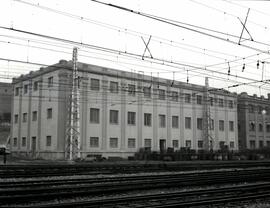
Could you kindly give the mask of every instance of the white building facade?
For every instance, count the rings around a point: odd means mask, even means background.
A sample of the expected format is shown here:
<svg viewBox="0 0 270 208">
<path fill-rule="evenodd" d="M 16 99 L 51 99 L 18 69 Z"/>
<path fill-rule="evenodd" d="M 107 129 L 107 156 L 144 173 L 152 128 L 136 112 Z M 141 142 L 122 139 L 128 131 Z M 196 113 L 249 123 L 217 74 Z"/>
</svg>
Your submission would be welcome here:
<svg viewBox="0 0 270 208">
<path fill-rule="evenodd" d="M 238 150 L 237 113 L 237 95 L 227 92 L 213 89 L 209 90 L 204 86 L 190 84 L 143 75 L 88 64 L 78 63 L 78 67 L 80 79 L 80 122 L 81 152 L 83 157 L 89 154 L 100 154 L 104 157 L 126 157 L 131 156 L 141 148 L 150 147 L 154 151 L 162 151 L 169 147 L 179 150 L 182 146 L 197 150 L 204 149 L 207 141 L 205 137 L 205 104 L 209 110 L 209 129 L 208 138 L 211 142 L 211 148 L 216 150 L 225 145 L 232 150 Z M 50 159 L 64 159 L 67 145 L 65 138 L 68 114 L 68 103 L 71 86 L 72 62 L 61 60 L 59 63 L 32 73 L 25 75 L 13 80 L 14 92 L 12 108 L 12 116 L 11 147 L 14 154 L 24 154 L 29 156 Z"/>
</svg>

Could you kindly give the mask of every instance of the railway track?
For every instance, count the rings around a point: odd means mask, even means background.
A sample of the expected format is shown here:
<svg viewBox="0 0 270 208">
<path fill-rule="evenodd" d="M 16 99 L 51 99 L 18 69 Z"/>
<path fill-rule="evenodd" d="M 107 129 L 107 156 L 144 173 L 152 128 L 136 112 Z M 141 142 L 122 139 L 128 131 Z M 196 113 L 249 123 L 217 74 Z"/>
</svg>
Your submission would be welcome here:
<svg viewBox="0 0 270 208">
<path fill-rule="evenodd" d="M 219 161 L 217 162 L 185 162 L 177 163 L 179 162 L 161 163 L 133 164 L 111 164 L 107 163 L 93 164 L 76 164 L 72 165 L 62 164 L 55 164 L 33 165 L 9 165 L 1 166 L 0 173 L 0 178 L 21 178 L 44 177 L 60 176 L 83 175 L 110 174 L 117 173 L 129 173 L 152 172 L 177 171 L 202 170 L 208 170 L 226 168 L 239 168 L 262 167 L 270 167 L 270 161 L 236 161 L 232 162 L 228 161 Z"/>
<path fill-rule="evenodd" d="M 113 193 L 125 193 L 129 191 L 151 190 L 165 188 L 176 188 L 191 187 L 222 184 L 233 184 L 247 182 L 266 181 L 270 181 L 270 168 L 263 169 L 256 169 L 232 171 L 218 171 L 195 173 L 168 174 L 152 175 L 127 176 L 121 177 L 89 178 L 80 179 L 40 180 L 13 182 L 0 182 L 0 206 L 11 205 L 15 203 L 25 203 L 46 201 L 58 199 L 66 199 L 74 197 L 93 196 L 101 196 Z M 270 186 L 268 183 L 268 190 Z"/>
</svg>

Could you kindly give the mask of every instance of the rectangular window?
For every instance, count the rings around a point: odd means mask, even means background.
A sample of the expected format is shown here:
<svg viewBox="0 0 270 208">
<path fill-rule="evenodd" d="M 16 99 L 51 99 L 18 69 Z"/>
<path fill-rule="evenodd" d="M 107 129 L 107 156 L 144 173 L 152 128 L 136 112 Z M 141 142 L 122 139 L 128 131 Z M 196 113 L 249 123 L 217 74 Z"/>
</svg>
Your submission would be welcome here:
<svg viewBox="0 0 270 208">
<path fill-rule="evenodd" d="M 219 120 L 219 131 L 224 131 L 224 120 Z"/>
<path fill-rule="evenodd" d="M 191 148 L 191 140 L 187 140 L 186 139 L 185 144 L 187 148 Z"/>
<path fill-rule="evenodd" d="M 178 93 L 175 91 L 171 91 L 171 100 L 177 102 L 178 100 Z"/>
<path fill-rule="evenodd" d="M 161 115 L 160 113 L 159 118 L 159 127 L 161 128 L 165 128 L 166 126 L 166 120 L 164 119 L 166 119 L 165 115 Z"/>
<path fill-rule="evenodd" d="M 202 96 L 201 95 L 197 95 L 197 104 L 201 105 L 202 103 Z"/>
<path fill-rule="evenodd" d="M 16 147 L 17 147 L 18 142 L 17 138 L 13 138 L 13 146 Z"/>
<path fill-rule="evenodd" d="M 218 106 L 220 107 L 224 107 L 224 100 L 220 98 L 218 100 Z"/>
<path fill-rule="evenodd" d="M 26 137 L 22 137 L 22 147 L 25 147 L 26 145 Z"/>
<path fill-rule="evenodd" d="M 224 149 L 225 145 L 225 142 L 224 141 L 220 141 L 219 143 L 219 147 L 220 149 Z"/>
<path fill-rule="evenodd" d="M 95 108 L 90 108 L 90 123 L 99 123 L 99 109 Z"/>
<path fill-rule="evenodd" d="M 250 143 L 250 149 L 255 149 L 256 147 L 255 140 L 251 140 L 249 141 Z"/>
<path fill-rule="evenodd" d="M 91 78 L 91 90 L 98 91 L 100 90 L 100 81 L 97 79 Z"/>
<path fill-rule="evenodd" d="M 27 113 L 23 113 L 23 118 L 22 122 L 27 122 Z"/>
<path fill-rule="evenodd" d="M 110 138 L 110 148 L 118 148 L 118 138 Z"/>
<path fill-rule="evenodd" d="M 128 148 L 135 148 L 136 146 L 136 142 L 135 138 L 128 138 Z"/>
<path fill-rule="evenodd" d="M 99 146 L 99 138 L 97 137 L 90 137 L 90 148 L 98 148 Z"/>
<path fill-rule="evenodd" d="M 270 130 L 270 124 L 267 124 L 266 126 L 266 130 L 269 134 Z"/>
<path fill-rule="evenodd" d="M 136 123 L 136 113 L 134 112 L 128 112 L 128 124 L 131 125 L 135 125 Z"/>
<path fill-rule="evenodd" d="M 179 141 L 178 140 L 174 140 L 172 141 L 173 147 L 174 148 L 179 148 Z"/>
<path fill-rule="evenodd" d="M 255 131 L 255 123 L 252 121 L 250 121 L 249 124 L 249 131 Z"/>
<path fill-rule="evenodd" d="M 33 90 L 36 91 L 38 90 L 38 81 L 35 81 L 33 85 Z"/>
<path fill-rule="evenodd" d="M 172 116 L 172 128 L 179 128 L 179 117 L 177 116 Z"/>
<path fill-rule="evenodd" d="M 28 92 L 28 85 L 24 85 L 24 94 L 27 94 Z"/>
<path fill-rule="evenodd" d="M 185 129 L 191 129 L 191 117 L 185 117 Z"/>
<path fill-rule="evenodd" d="M 198 140 L 198 148 L 203 148 L 203 140 Z"/>
<path fill-rule="evenodd" d="M 259 148 L 263 148 L 264 144 L 264 142 L 265 141 L 261 140 L 259 142 Z"/>
<path fill-rule="evenodd" d="M 118 82 L 116 82 L 110 81 L 110 92 L 113 93 L 118 93 Z"/>
<path fill-rule="evenodd" d="M 258 106 L 258 114 L 262 114 L 263 108 L 262 106 Z"/>
<path fill-rule="evenodd" d="M 210 121 L 210 130 L 214 130 L 214 120 L 212 118 Z"/>
<path fill-rule="evenodd" d="M 144 125 L 147 126 L 151 126 L 151 114 L 148 113 L 144 113 Z"/>
<path fill-rule="evenodd" d="M 191 94 L 185 93 L 184 96 L 185 103 L 191 103 Z"/>
<path fill-rule="evenodd" d="M 37 111 L 33 111 L 32 114 L 32 121 L 37 121 Z"/>
<path fill-rule="evenodd" d="M 144 139 L 144 147 L 151 147 L 151 139 Z"/>
<path fill-rule="evenodd" d="M 230 100 L 228 102 L 228 106 L 231 110 L 233 107 L 233 102 L 234 101 Z"/>
<path fill-rule="evenodd" d="M 158 91 L 159 99 L 161 100 L 165 100 L 165 90 L 159 89 Z"/>
<path fill-rule="evenodd" d="M 233 121 L 229 121 L 229 131 L 234 131 L 234 122 Z"/>
<path fill-rule="evenodd" d="M 17 87 L 15 89 L 15 96 L 18 96 L 20 91 L 20 89 L 21 88 Z"/>
<path fill-rule="evenodd" d="M 49 147 L 51 146 L 52 141 L 51 136 L 47 136 L 46 139 L 46 146 Z"/>
<path fill-rule="evenodd" d="M 18 114 L 15 114 L 14 117 L 14 122 L 15 124 L 18 123 Z"/>
<path fill-rule="evenodd" d="M 233 149 L 234 147 L 235 146 L 233 141 L 230 141 L 230 148 Z"/>
<path fill-rule="evenodd" d="M 197 128 L 198 130 L 202 130 L 203 124 L 203 119 L 201 118 L 197 118 Z"/>
<path fill-rule="evenodd" d="M 116 110 L 110 110 L 110 123 L 113 124 L 118 124 L 118 111 Z"/>
<path fill-rule="evenodd" d="M 151 88 L 149 87 L 144 87 L 143 89 L 144 97 L 150 98 L 151 96 Z"/>
<path fill-rule="evenodd" d="M 211 106 L 215 105 L 214 104 L 214 98 L 213 97 L 209 97 L 210 105 Z"/>
<path fill-rule="evenodd" d="M 249 104 L 248 107 L 249 113 L 254 113 L 254 105 Z"/>
<path fill-rule="evenodd" d="M 48 88 L 53 87 L 53 77 L 49 77 L 48 80 Z"/>
<path fill-rule="evenodd" d="M 132 96 L 135 96 L 135 85 L 129 84 L 128 85 L 128 94 Z"/>
<path fill-rule="evenodd" d="M 47 119 L 52 119 L 52 108 L 48 108 L 47 111 Z"/>
<path fill-rule="evenodd" d="M 263 124 L 259 123 L 259 129 L 258 127 L 259 131 L 259 132 L 263 132 Z"/>
<path fill-rule="evenodd" d="M 266 141 L 266 144 L 269 149 L 270 146 L 270 141 Z"/>
</svg>

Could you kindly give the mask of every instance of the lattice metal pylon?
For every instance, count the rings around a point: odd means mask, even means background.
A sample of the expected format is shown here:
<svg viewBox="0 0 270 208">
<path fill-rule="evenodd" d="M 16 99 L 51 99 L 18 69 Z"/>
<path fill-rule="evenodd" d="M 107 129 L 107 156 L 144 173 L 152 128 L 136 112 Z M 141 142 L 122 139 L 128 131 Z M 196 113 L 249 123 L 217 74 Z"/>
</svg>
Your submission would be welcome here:
<svg viewBox="0 0 270 208">
<path fill-rule="evenodd" d="M 210 102 L 209 92 L 209 88 L 208 77 L 205 78 L 205 82 L 204 103 L 203 121 L 203 138 L 204 150 L 211 151 L 213 150 L 213 139 L 211 135 L 212 128 L 210 127 L 212 126 L 211 119 L 211 114 L 209 102 Z"/>
<path fill-rule="evenodd" d="M 80 80 L 79 79 L 77 65 L 77 58 L 78 50 L 75 46 L 73 49 L 73 55 L 72 62 L 73 60 L 72 81 L 72 86 L 69 98 L 68 105 L 68 116 L 66 130 L 66 139 L 65 137 L 66 144 L 65 157 L 69 160 L 80 159 L 81 157 L 81 151 L 80 130 L 80 101 L 79 84 Z"/>
</svg>

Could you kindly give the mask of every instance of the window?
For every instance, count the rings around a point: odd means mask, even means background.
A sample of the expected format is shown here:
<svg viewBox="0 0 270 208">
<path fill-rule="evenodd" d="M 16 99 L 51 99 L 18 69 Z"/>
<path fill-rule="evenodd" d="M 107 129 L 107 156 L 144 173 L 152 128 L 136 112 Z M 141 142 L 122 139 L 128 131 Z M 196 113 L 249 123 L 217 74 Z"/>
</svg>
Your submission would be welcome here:
<svg viewBox="0 0 270 208">
<path fill-rule="evenodd" d="M 37 111 L 33 111 L 32 114 L 32 121 L 37 121 Z"/>
<path fill-rule="evenodd" d="M 147 126 L 151 126 L 151 114 L 148 113 L 144 113 L 144 125 Z"/>
<path fill-rule="evenodd" d="M 214 130 L 214 120 L 212 118 L 210 121 L 210 130 Z"/>
<path fill-rule="evenodd" d="M 214 104 L 214 98 L 212 97 L 209 98 L 210 102 L 210 105 L 213 106 Z"/>
<path fill-rule="evenodd" d="M 18 96 L 19 94 L 20 89 L 21 88 L 17 87 L 15 89 L 15 96 Z"/>
<path fill-rule="evenodd" d="M 161 128 L 165 128 L 166 126 L 166 120 L 164 119 L 166 119 L 165 115 L 161 115 L 160 113 L 159 118 L 159 127 Z"/>
<path fill-rule="evenodd" d="M 178 93 L 175 91 L 171 91 L 171 99 L 172 101 L 176 101 L 177 103 L 178 99 Z"/>
<path fill-rule="evenodd" d="M 266 141 L 266 144 L 269 149 L 270 146 L 270 141 Z"/>
<path fill-rule="evenodd" d="M 17 138 L 13 138 L 13 146 L 16 147 L 17 147 L 17 141 L 18 143 Z"/>
<path fill-rule="evenodd" d="M 90 148 L 98 148 L 99 146 L 99 138 L 97 137 L 90 137 Z"/>
<path fill-rule="evenodd" d="M 203 123 L 203 119 L 201 118 L 197 118 L 197 128 L 198 130 L 202 130 Z"/>
<path fill-rule="evenodd" d="M 110 148 L 117 148 L 118 146 L 118 138 L 110 138 Z"/>
<path fill-rule="evenodd" d="M 98 91 L 99 91 L 100 87 L 100 83 L 98 82 L 101 82 L 97 79 L 91 78 L 91 84 L 90 82 L 91 86 L 91 90 Z"/>
<path fill-rule="evenodd" d="M 99 123 L 99 109 L 95 108 L 90 108 L 90 123 Z"/>
<path fill-rule="evenodd" d="M 151 88 L 149 87 L 144 87 L 143 89 L 144 97 L 150 98 L 151 96 Z"/>
<path fill-rule="evenodd" d="M 128 138 L 128 148 L 135 148 L 136 147 L 136 143 L 134 142 L 136 142 L 135 138 Z"/>
<path fill-rule="evenodd" d="M 23 113 L 23 121 L 21 122 L 27 122 L 27 113 Z"/>
<path fill-rule="evenodd" d="M 52 117 L 52 108 L 48 108 L 47 111 L 47 119 L 51 119 Z"/>
<path fill-rule="evenodd" d="M 252 120 L 250 123 L 249 121 L 249 131 L 255 131 L 255 124 Z"/>
<path fill-rule="evenodd" d="M 189 94 L 185 93 L 184 96 L 185 100 L 184 98 L 185 102 L 186 103 L 191 103 L 191 94 Z"/>
<path fill-rule="evenodd" d="M 15 114 L 14 117 L 14 123 L 18 123 L 18 114 Z"/>
<path fill-rule="evenodd" d="M 134 112 L 128 112 L 128 124 L 131 125 L 135 125 L 136 123 L 136 113 Z"/>
<path fill-rule="evenodd" d="M 219 120 L 219 131 L 224 131 L 224 120 Z"/>
<path fill-rule="evenodd" d="M 52 143 L 51 136 L 47 136 L 46 139 L 46 146 L 49 147 L 51 146 L 51 141 Z"/>
<path fill-rule="evenodd" d="M 266 130 L 269 134 L 270 130 L 270 124 L 267 124 L 266 126 Z"/>
<path fill-rule="evenodd" d="M 187 140 L 186 139 L 185 144 L 187 148 L 191 148 L 191 140 Z"/>
<path fill-rule="evenodd" d="M 219 108 L 220 107 L 224 107 L 224 100 L 219 98 L 218 101 Z"/>
<path fill-rule="evenodd" d="M 111 81 L 110 84 L 110 92 L 113 93 L 118 93 L 118 82 L 115 82 Z"/>
<path fill-rule="evenodd" d="M 249 113 L 254 113 L 254 106 L 250 104 L 248 106 Z"/>
<path fill-rule="evenodd" d="M 260 122 L 259 127 L 259 132 L 262 132 L 263 130 L 263 126 Z"/>
<path fill-rule="evenodd" d="M 229 121 L 229 131 L 234 131 L 234 122 L 233 121 Z"/>
<path fill-rule="evenodd" d="M 25 147 L 26 145 L 26 137 L 22 137 L 22 147 Z"/>
<path fill-rule="evenodd" d="M 203 141 L 202 140 L 198 140 L 198 148 L 203 148 Z"/>
<path fill-rule="evenodd" d="M 250 147 L 251 149 L 255 149 L 256 147 L 255 140 L 251 140 L 249 141 L 250 143 Z"/>
<path fill-rule="evenodd" d="M 197 104 L 201 105 L 202 103 L 202 96 L 201 95 L 197 95 Z"/>
<path fill-rule="evenodd" d="M 178 128 L 179 126 L 179 117 L 177 116 L 172 116 L 172 128 Z"/>
<path fill-rule="evenodd" d="M 263 148 L 264 144 L 264 142 L 265 141 L 261 140 L 259 142 L 259 148 Z"/>
<path fill-rule="evenodd" d="M 159 89 L 158 91 L 159 99 L 161 100 L 165 100 L 165 90 Z"/>
<path fill-rule="evenodd" d="M 191 117 L 185 117 L 185 129 L 191 129 Z"/>
<path fill-rule="evenodd" d="M 234 147 L 235 146 L 233 141 L 230 141 L 230 148 L 233 149 Z"/>
<path fill-rule="evenodd" d="M 36 91 L 38 90 L 38 81 L 35 81 L 33 85 L 33 90 Z"/>
<path fill-rule="evenodd" d="M 263 109 L 262 106 L 258 106 L 258 114 L 262 114 Z"/>
<path fill-rule="evenodd" d="M 225 142 L 224 141 L 220 141 L 219 143 L 219 147 L 220 149 L 224 149 L 225 145 Z"/>
<path fill-rule="evenodd" d="M 135 96 L 135 85 L 129 84 L 128 85 L 128 94 L 132 96 Z"/>
<path fill-rule="evenodd" d="M 179 141 L 178 140 L 174 140 L 172 141 L 173 147 L 174 148 L 179 148 Z"/>
<path fill-rule="evenodd" d="M 233 102 L 234 101 L 230 100 L 228 102 L 228 106 L 231 110 L 233 107 Z"/>
<path fill-rule="evenodd" d="M 27 94 L 28 92 L 28 85 L 24 85 L 24 94 Z"/>
<path fill-rule="evenodd" d="M 144 147 L 151 147 L 151 139 L 144 139 Z"/>
<path fill-rule="evenodd" d="M 48 88 L 52 87 L 53 85 L 53 77 L 49 77 L 48 80 Z"/>
<path fill-rule="evenodd" d="M 116 110 L 110 110 L 110 123 L 113 124 L 118 124 L 118 111 Z"/>
</svg>

